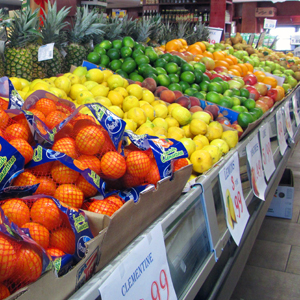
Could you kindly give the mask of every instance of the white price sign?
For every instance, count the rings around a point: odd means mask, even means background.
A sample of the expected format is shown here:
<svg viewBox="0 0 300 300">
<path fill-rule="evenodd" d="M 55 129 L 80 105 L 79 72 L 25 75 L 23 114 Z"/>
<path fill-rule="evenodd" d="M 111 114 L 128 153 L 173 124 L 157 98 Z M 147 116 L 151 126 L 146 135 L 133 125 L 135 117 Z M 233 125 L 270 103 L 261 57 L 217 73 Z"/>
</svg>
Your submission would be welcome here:
<svg viewBox="0 0 300 300">
<path fill-rule="evenodd" d="M 221 40 L 223 29 L 221 28 L 217 28 L 209 27 L 209 38 L 208 42 L 211 44 L 219 43 Z"/>
<path fill-rule="evenodd" d="M 265 123 L 259 130 L 260 142 L 261 146 L 261 150 L 263 166 L 265 176 L 267 180 L 268 181 L 272 175 L 275 170 L 274 158 L 273 157 L 273 152 L 272 152 L 269 132 L 269 123 Z"/>
<path fill-rule="evenodd" d="M 43 61 L 53 59 L 53 57 L 54 43 L 50 43 L 39 47 L 38 54 L 38 61 Z"/>
<path fill-rule="evenodd" d="M 245 228 L 249 218 L 249 213 L 244 199 L 241 182 L 240 175 L 239 160 L 237 151 L 230 157 L 230 159 L 219 172 L 219 177 L 221 188 L 222 196 L 224 203 L 226 218 L 227 225 L 232 236 L 236 244 L 239 245 L 241 239 Z"/>
<path fill-rule="evenodd" d="M 292 99 L 293 105 L 293 107 L 294 111 L 293 109 L 294 114 L 297 127 L 298 127 L 300 123 L 300 119 L 298 111 L 297 99 L 296 95 L 293 95 Z"/>
<path fill-rule="evenodd" d="M 276 121 L 277 135 L 279 146 L 280 151 L 281 155 L 284 155 L 285 151 L 287 147 L 287 145 L 284 133 L 283 122 L 283 118 L 282 113 L 280 108 L 276 113 Z"/>
<path fill-rule="evenodd" d="M 293 141 L 294 134 L 293 131 L 290 115 L 289 102 L 290 101 L 287 101 L 284 106 L 285 109 L 284 110 L 286 123 L 286 127 L 289 135 L 292 141 Z"/>
<path fill-rule="evenodd" d="M 265 18 L 264 20 L 264 24 L 263 28 L 266 29 L 274 29 L 276 28 L 277 20 L 269 19 Z"/>
<path fill-rule="evenodd" d="M 160 223 L 152 229 L 131 251 L 120 264 L 111 274 L 100 287 L 99 290 L 102 300 L 114 300 L 119 299 L 130 300 L 134 299 L 153 300 L 173 300 L 177 299 L 173 285 L 167 261 L 165 244 L 161 225 Z"/>
<path fill-rule="evenodd" d="M 250 173 L 251 185 L 254 193 L 256 197 L 260 198 L 261 200 L 265 200 L 265 191 L 267 187 L 264 176 L 263 171 L 262 164 L 262 160 L 258 136 L 257 133 L 254 137 L 246 146 L 247 157 L 250 169 Z"/>
</svg>

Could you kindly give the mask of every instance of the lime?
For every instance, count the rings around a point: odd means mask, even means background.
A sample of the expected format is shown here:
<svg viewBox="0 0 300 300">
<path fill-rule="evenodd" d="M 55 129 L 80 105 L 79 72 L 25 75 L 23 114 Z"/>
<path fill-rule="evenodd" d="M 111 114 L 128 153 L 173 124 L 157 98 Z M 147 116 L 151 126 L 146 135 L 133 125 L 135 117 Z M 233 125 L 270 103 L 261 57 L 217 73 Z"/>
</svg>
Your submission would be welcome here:
<svg viewBox="0 0 300 300">
<path fill-rule="evenodd" d="M 240 96 L 244 97 L 249 98 L 250 94 L 250 92 L 245 88 L 241 88 L 240 91 Z"/>
<path fill-rule="evenodd" d="M 90 62 L 95 64 L 99 64 L 100 62 L 100 54 L 99 54 L 96 52 L 90 52 L 87 57 L 87 60 Z"/>
<path fill-rule="evenodd" d="M 223 88 L 223 92 L 227 91 L 227 89 L 228 91 L 230 87 L 228 82 L 226 81 L 220 81 L 219 84 L 221 84 Z"/>
<path fill-rule="evenodd" d="M 142 44 L 137 43 L 134 45 L 134 49 L 139 49 L 143 51 L 144 53 L 145 49 L 145 46 Z"/>
<path fill-rule="evenodd" d="M 144 74 L 142 73 L 146 70 L 144 69 L 151 68 L 151 65 L 149 64 L 141 64 L 138 66 L 138 70 L 140 74 Z"/>
<path fill-rule="evenodd" d="M 232 110 L 234 110 L 240 113 L 244 112 L 244 107 L 239 105 L 236 105 L 232 107 Z"/>
<path fill-rule="evenodd" d="M 126 59 L 125 57 L 123 62 L 128 61 L 133 61 L 135 60 L 131 57 L 126 57 Z"/>
<path fill-rule="evenodd" d="M 140 75 L 135 71 L 129 74 L 129 78 L 131 79 L 131 77 L 135 76 L 136 75 Z M 132 80 L 133 80 L 134 79 L 132 79 Z"/>
<path fill-rule="evenodd" d="M 145 53 L 149 58 L 151 63 L 154 63 L 158 58 L 158 54 L 153 50 L 154 51 L 145 52 Z"/>
<path fill-rule="evenodd" d="M 109 65 L 109 68 L 114 71 L 115 71 L 121 68 L 122 64 L 122 62 L 118 59 L 114 59 L 116 60 L 112 60 Z"/>
<path fill-rule="evenodd" d="M 256 120 L 260 118 L 263 114 L 263 110 L 260 108 L 258 107 L 253 108 L 249 109 L 249 111 Z"/>
<path fill-rule="evenodd" d="M 166 74 L 161 74 L 157 76 L 158 81 L 159 85 L 167 87 L 168 86 L 171 84 L 171 81 L 168 75 Z"/>
<path fill-rule="evenodd" d="M 108 50 L 112 48 L 113 46 L 112 47 L 112 42 L 108 40 L 105 40 L 100 43 L 100 47 L 105 48 L 103 49 Z"/>
<path fill-rule="evenodd" d="M 129 47 L 125 47 L 127 46 L 121 48 L 121 54 L 122 58 L 130 57 L 132 54 L 132 49 Z"/>
<path fill-rule="evenodd" d="M 147 56 L 148 54 L 149 53 L 155 51 L 153 47 L 149 46 L 148 45 L 145 49 L 145 51 L 144 51 Z"/>
<path fill-rule="evenodd" d="M 134 50 L 132 54 L 132 58 L 134 59 L 138 56 L 140 55 L 144 55 L 144 53 L 141 49 L 138 49 Z"/>
<path fill-rule="evenodd" d="M 182 88 L 179 83 L 171 83 L 168 87 L 169 90 L 174 91 L 178 91 L 182 92 Z"/>
<path fill-rule="evenodd" d="M 225 96 L 219 101 L 219 105 L 227 108 L 232 108 L 233 104 L 233 102 L 231 98 L 226 96 Z"/>
<path fill-rule="evenodd" d="M 127 36 L 125 37 L 124 37 L 122 41 L 122 45 L 128 47 L 133 48 L 135 46 L 135 42 L 131 37 Z"/>
<path fill-rule="evenodd" d="M 191 87 L 189 88 L 184 91 L 184 94 L 191 96 L 192 96 L 198 92 L 198 90 L 194 88 Z"/>
<path fill-rule="evenodd" d="M 172 57 L 170 61 L 170 62 L 174 62 L 175 63 L 179 66 L 180 66 L 184 63 L 186 62 L 183 60 L 183 59 L 176 55 L 172 55 Z"/>
<path fill-rule="evenodd" d="M 165 59 L 160 57 L 160 58 L 157 59 L 154 64 L 155 67 L 163 67 L 168 63 Z"/>
<path fill-rule="evenodd" d="M 246 128 L 250 123 L 254 122 L 254 118 L 253 117 L 251 114 L 252 113 L 247 112 L 243 112 L 238 115 L 238 120 L 237 118 L 238 123 L 242 128 Z"/>
<path fill-rule="evenodd" d="M 164 67 L 168 74 L 176 74 L 178 70 L 178 65 L 176 63 L 172 62 L 168 63 L 164 66 L 166 67 Z"/>
<path fill-rule="evenodd" d="M 164 68 L 160 67 L 156 67 L 155 69 L 157 70 L 158 74 L 167 74 L 166 70 Z"/>
<path fill-rule="evenodd" d="M 203 81 L 200 83 L 200 87 L 201 91 L 203 91 L 207 92 L 208 91 L 208 87 L 210 83 L 209 81 Z"/>
<path fill-rule="evenodd" d="M 200 91 L 200 86 L 196 83 L 194 83 L 190 86 L 193 88 L 194 88 L 198 91 Z"/>
<path fill-rule="evenodd" d="M 201 70 L 197 69 L 195 69 L 194 72 L 195 77 L 195 81 L 198 85 L 199 84 L 202 82 L 203 78 L 203 72 Z"/>
<path fill-rule="evenodd" d="M 232 88 L 231 91 L 232 91 L 234 96 L 240 96 L 240 90 L 236 88 Z"/>
<path fill-rule="evenodd" d="M 244 106 L 249 110 L 255 108 L 256 103 L 255 100 L 251 99 L 247 99 L 247 100 L 243 102 L 243 106 Z"/>
<path fill-rule="evenodd" d="M 190 84 L 184 81 L 180 81 L 179 83 L 181 86 L 183 91 L 184 91 L 190 87 Z"/>
<path fill-rule="evenodd" d="M 239 96 L 235 96 L 240 100 L 242 106 L 243 104 L 244 106 L 244 102 L 248 99 L 247 98 Z"/>
<path fill-rule="evenodd" d="M 152 78 L 156 81 L 157 85 L 158 83 L 157 75 L 153 73 L 150 72 L 150 74 L 149 72 L 147 78 Z"/>
<path fill-rule="evenodd" d="M 110 58 L 106 55 L 101 55 L 100 64 L 104 66 L 105 67 L 107 67 L 110 62 Z"/>
<path fill-rule="evenodd" d="M 117 49 L 121 49 L 122 47 L 122 41 L 120 40 L 115 40 L 112 42 L 113 48 Z"/>
<path fill-rule="evenodd" d="M 180 77 L 182 81 L 184 81 L 190 84 L 194 83 L 195 79 L 195 77 L 194 73 L 193 73 L 190 71 L 186 71 L 182 73 L 181 73 Z"/>
<path fill-rule="evenodd" d="M 221 84 L 217 82 L 211 82 L 210 84 L 209 82 L 208 89 L 209 92 L 212 91 L 219 93 L 222 93 L 223 92 L 223 88 Z"/>
<path fill-rule="evenodd" d="M 99 44 L 95 46 L 93 52 L 95 52 L 101 55 L 105 55 L 106 54 L 106 50 L 104 48 L 100 47 L 100 44 Z"/>
<path fill-rule="evenodd" d="M 223 79 L 219 77 L 216 77 L 212 79 L 211 82 L 223 82 Z"/>
<path fill-rule="evenodd" d="M 119 70 L 116 70 L 116 73 L 125 78 L 129 78 L 128 74 L 121 69 L 117 69 Z"/>
<path fill-rule="evenodd" d="M 111 60 L 115 60 L 120 58 L 120 51 L 117 49 L 112 48 L 107 51 L 107 55 Z"/>
<path fill-rule="evenodd" d="M 166 60 L 168 62 L 170 62 L 172 59 L 172 54 L 168 53 L 166 53 L 160 56 L 160 58 L 162 58 Z"/>
<path fill-rule="evenodd" d="M 203 74 L 206 70 L 206 67 L 203 63 L 199 62 L 198 62 L 193 65 L 193 66 L 195 70 L 199 70 L 203 72 Z"/>
<path fill-rule="evenodd" d="M 233 95 L 233 94 L 232 90 L 228 89 L 222 94 L 225 96 L 227 96 L 232 97 Z"/>
<path fill-rule="evenodd" d="M 148 76 L 148 74 L 152 73 L 156 75 L 159 75 L 156 69 L 152 67 L 149 67 L 145 68 L 145 69 L 142 74 L 144 78 L 147 78 Z"/>
<path fill-rule="evenodd" d="M 205 100 L 206 98 L 206 93 L 202 92 L 198 92 L 193 95 L 193 96 L 199 99 Z"/>
<path fill-rule="evenodd" d="M 189 71 L 193 72 L 194 71 L 194 67 L 188 63 L 185 63 L 181 65 L 181 70 L 182 72 Z"/>
<path fill-rule="evenodd" d="M 140 55 L 135 58 L 135 63 L 136 61 L 137 65 L 144 64 L 148 64 L 150 63 L 150 59 L 145 55 Z"/>
<path fill-rule="evenodd" d="M 142 76 L 135 72 L 134 72 L 130 74 L 129 77 L 131 80 L 136 81 L 143 82 L 144 78 Z"/>
<path fill-rule="evenodd" d="M 135 61 L 133 60 L 127 60 L 129 61 L 124 61 L 122 65 L 121 69 L 128 74 L 132 73 L 136 68 L 137 65 Z"/>
<path fill-rule="evenodd" d="M 219 103 L 221 99 L 220 95 L 217 92 L 211 91 L 207 93 L 206 98 L 207 101 L 217 104 Z"/>
<path fill-rule="evenodd" d="M 203 79 L 201 80 L 206 81 L 210 81 L 210 78 L 208 77 L 209 76 L 203 73 Z"/>
<path fill-rule="evenodd" d="M 180 79 L 178 75 L 176 74 L 169 74 L 170 79 L 172 83 L 179 83 Z"/>
</svg>

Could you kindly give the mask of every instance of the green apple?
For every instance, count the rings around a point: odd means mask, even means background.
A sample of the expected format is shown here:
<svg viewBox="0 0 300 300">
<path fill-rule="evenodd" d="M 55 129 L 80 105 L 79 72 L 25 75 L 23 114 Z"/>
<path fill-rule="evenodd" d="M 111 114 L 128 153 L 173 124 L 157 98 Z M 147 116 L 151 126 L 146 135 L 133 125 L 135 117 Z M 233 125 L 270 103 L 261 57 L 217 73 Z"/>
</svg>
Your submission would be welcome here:
<svg viewBox="0 0 300 300">
<path fill-rule="evenodd" d="M 287 83 L 291 85 L 293 89 L 297 84 L 297 81 L 293 76 L 289 75 L 287 78 Z"/>
<path fill-rule="evenodd" d="M 276 69 L 271 73 L 275 75 L 281 74 L 283 73 L 279 70 L 276 70 Z"/>
<path fill-rule="evenodd" d="M 284 74 L 289 75 L 294 75 L 294 71 L 290 69 L 288 69 L 284 71 Z"/>
<path fill-rule="evenodd" d="M 267 62 L 263 61 L 259 63 L 259 67 L 263 67 L 267 64 L 265 63 Z"/>
<path fill-rule="evenodd" d="M 239 106 L 241 103 L 240 99 L 236 97 L 231 97 L 233 104 L 233 106 Z"/>
<path fill-rule="evenodd" d="M 271 70 L 271 71 L 275 70 L 275 63 L 272 61 L 266 61 L 266 66 L 268 66 Z"/>
<path fill-rule="evenodd" d="M 227 90 L 222 94 L 225 96 L 227 96 L 232 97 L 233 95 L 233 91 L 231 90 Z"/>
<path fill-rule="evenodd" d="M 287 69 L 286 68 L 282 66 L 280 66 L 280 71 L 283 72 Z"/>
<path fill-rule="evenodd" d="M 234 52 L 234 48 L 231 46 L 227 46 L 226 49 L 227 50 L 229 51 L 229 54 L 233 54 Z"/>
<path fill-rule="evenodd" d="M 242 86 L 243 85 L 239 82 L 235 80 L 230 80 L 228 81 L 230 89 L 235 88 L 240 89 Z"/>
<path fill-rule="evenodd" d="M 282 86 L 285 91 L 286 94 L 291 88 L 292 90 L 292 86 L 291 85 L 287 83 L 283 83 L 283 85 Z"/>
<path fill-rule="evenodd" d="M 237 58 L 241 60 L 242 60 L 244 55 L 243 52 L 244 51 L 238 50 L 240 51 L 236 51 L 233 55 Z"/>
<path fill-rule="evenodd" d="M 248 56 L 244 56 L 243 58 L 243 62 L 246 63 L 248 62 L 249 63 L 253 66 L 254 66 L 254 61 Z"/>
<path fill-rule="evenodd" d="M 241 89 L 245 84 L 244 80 L 240 77 L 235 77 L 234 80 L 238 81 L 241 85 Z"/>
<path fill-rule="evenodd" d="M 271 71 L 271 67 L 267 66 L 266 66 L 263 68 L 265 72 L 271 73 L 272 69 Z"/>
<path fill-rule="evenodd" d="M 281 66 L 277 63 L 275 63 L 275 70 L 280 70 L 281 68 Z"/>
</svg>

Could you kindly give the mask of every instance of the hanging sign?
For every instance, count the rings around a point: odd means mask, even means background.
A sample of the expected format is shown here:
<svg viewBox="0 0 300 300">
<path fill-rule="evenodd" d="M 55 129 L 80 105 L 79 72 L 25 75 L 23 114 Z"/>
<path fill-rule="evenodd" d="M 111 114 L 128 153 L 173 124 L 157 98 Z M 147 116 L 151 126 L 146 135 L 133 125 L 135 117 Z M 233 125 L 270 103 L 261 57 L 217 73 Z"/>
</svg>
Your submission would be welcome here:
<svg viewBox="0 0 300 300">
<path fill-rule="evenodd" d="M 208 42 L 211 44 L 219 43 L 221 41 L 223 30 L 222 28 L 216 28 L 210 27 L 208 28 L 209 32 L 209 37 Z"/>
<path fill-rule="evenodd" d="M 219 179 L 221 187 L 221 191 L 225 209 L 227 226 L 236 244 L 239 245 L 241 239 L 245 228 L 249 218 L 249 213 L 244 199 L 241 181 L 240 176 L 240 170 L 239 163 L 238 152 L 235 152 L 224 166 L 220 171 L 219 175 Z"/>
<path fill-rule="evenodd" d="M 282 113 L 280 108 L 276 113 L 276 121 L 277 135 L 279 146 L 280 151 L 281 155 L 284 155 L 285 151 L 287 147 L 287 145 L 284 133 L 283 122 L 283 118 Z"/>
<path fill-rule="evenodd" d="M 266 29 L 274 29 L 276 28 L 277 20 L 275 19 L 269 19 L 265 18 L 264 20 L 264 24 L 263 28 Z"/>
<path fill-rule="evenodd" d="M 297 128 L 299 126 L 300 122 L 299 112 L 297 103 L 297 99 L 296 95 L 293 95 L 292 99 L 293 105 L 293 110 L 295 118 Z"/>
<path fill-rule="evenodd" d="M 289 135 L 292 141 L 293 141 L 294 134 L 293 131 L 290 115 L 289 101 L 287 101 L 284 106 L 284 110 L 286 123 L 286 127 Z"/>
</svg>

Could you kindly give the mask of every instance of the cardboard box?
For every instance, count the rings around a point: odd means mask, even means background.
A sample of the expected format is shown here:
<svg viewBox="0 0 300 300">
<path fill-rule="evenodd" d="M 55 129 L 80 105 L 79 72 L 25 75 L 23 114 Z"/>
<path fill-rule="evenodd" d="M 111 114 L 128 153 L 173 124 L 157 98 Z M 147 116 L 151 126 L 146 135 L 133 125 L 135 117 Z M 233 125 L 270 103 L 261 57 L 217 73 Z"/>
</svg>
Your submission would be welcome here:
<svg viewBox="0 0 300 300">
<path fill-rule="evenodd" d="M 99 262 L 100 256 L 100 246 L 105 234 L 105 229 L 109 223 L 109 219 L 105 216 L 90 212 L 86 212 L 92 232 L 95 238 L 86 243 L 86 257 L 79 262 L 76 266 L 66 274 L 60 277 L 57 277 L 54 270 L 51 270 L 43 275 L 35 282 L 17 291 L 6 299 L 11 300 L 16 299 L 21 300 L 44 299 L 44 300 L 61 299 L 67 299 L 89 279 L 94 272 L 96 266 Z"/>
<path fill-rule="evenodd" d="M 184 187 L 192 172 L 192 165 L 188 165 L 175 172 L 172 181 L 166 178 L 157 183 L 157 188 L 140 194 L 140 198 L 136 204 L 131 200 L 125 203 L 110 219 L 109 225 L 105 230 L 106 233 L 102 243 L 100 252 L 101 252 L 100 262 L 96 269 L 96 273 L 102 269 L 127 246 L 130 242 L 147 228 L 180 197 Z"/>
<path fill-rule="evenodd" d="M 255 13 L 255 17 L 272 17 L 276 16 L 277 12 L 277 8 L 273 7 L 257 7 Z"/>
<path fill-rule="evenodd" d="M 268 211 L 266 215 L 269 216 L 290 219 L 292 219 L 293 210 L 294 190 L 294 183 L 293 174 L 291 170 L 287 168 L 284 172 L 284 173 L 278 186 L 269 208 Z"/>
</svg>

